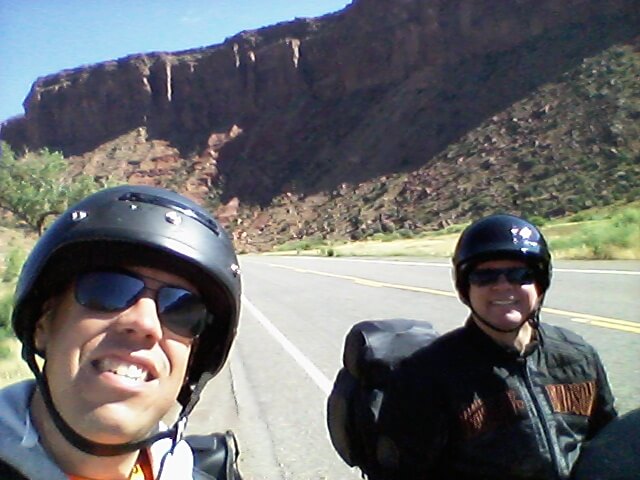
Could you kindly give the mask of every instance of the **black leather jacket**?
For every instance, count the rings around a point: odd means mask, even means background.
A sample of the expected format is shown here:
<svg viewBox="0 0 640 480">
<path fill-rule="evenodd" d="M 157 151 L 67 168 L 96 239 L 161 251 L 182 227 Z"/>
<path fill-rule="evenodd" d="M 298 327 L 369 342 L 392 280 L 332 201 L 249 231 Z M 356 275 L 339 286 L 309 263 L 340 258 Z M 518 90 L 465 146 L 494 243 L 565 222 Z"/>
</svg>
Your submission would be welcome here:
<svg viewBox="0 0 640 480">
<path fill-rule="evenodd" d="M 418 479 L 538 479 L 542 480 L 567 479 L 580 452 L 581 443 L 592 436 L 616 416 L 612 395 L 603 366 L 595 350 L 577 335 L 563 328 L 547 325 L 540 326 L 536 341 L 529 345 L 524 354 L 507 350 L 496 343 L 469 320 L 466 325 L 443 336 L 404 362 L 382 406 L 380 428 L 387 441 L 382 442 L 380 456 L 388 469 L 369 478 Z"/>
</svg>

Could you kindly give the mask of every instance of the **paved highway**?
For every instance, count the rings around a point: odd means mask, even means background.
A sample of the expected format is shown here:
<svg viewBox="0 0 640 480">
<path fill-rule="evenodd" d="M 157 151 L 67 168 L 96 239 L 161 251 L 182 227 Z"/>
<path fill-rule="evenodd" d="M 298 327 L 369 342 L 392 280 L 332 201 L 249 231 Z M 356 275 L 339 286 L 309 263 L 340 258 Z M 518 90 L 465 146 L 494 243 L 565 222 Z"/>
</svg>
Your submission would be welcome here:
<svg viewBox="0 0 640 480">
<path fill-rule="evenodd" d="M 427 320 L 441 333 L 461 325 L 468 313 L 454 294 L 448 260 L 327 258 L 305 257 L 242 256 L 241 264 L 244 281 L 243 308 L 238 338 L 226 368 L 207 388 L 188 428 L 189 433 L 202 433 L 230 428 L 236 432 L 241 446 L 241 469 L 247 480 L 295 479 L 300 480 L 356 480 L 360 474 L 346 466 L 334 451 L 328 438 L 325 413 L 326 398 L 340 365 L 344 336 L 355 322 L 367 319 L 409 318 Z M 572 329 L 596 346 L 606 366 L 621 413 L 640 405 L 640 262 L 555 262 L 554 277 L 546 300 L 543 321 Z"/>
</svg>

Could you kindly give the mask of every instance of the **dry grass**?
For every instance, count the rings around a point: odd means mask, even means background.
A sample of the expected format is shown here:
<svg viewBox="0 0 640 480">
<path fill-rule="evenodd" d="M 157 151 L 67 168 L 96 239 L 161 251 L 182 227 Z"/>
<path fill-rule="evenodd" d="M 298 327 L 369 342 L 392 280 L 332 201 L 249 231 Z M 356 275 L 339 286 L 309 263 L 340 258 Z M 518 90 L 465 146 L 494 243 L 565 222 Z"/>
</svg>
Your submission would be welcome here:
<svg viewBox="0 0 640 480">
<path fill-rule="evenodd" d="M 417 256 L 440 257 L 450 257 L 457 241 L 459 234 L 445 235 L 434 237 L 426 237 L 411 239 L 403 239 L 388 241 L 376 241 L 374 240 L 350 243 L 333 247 L 335 254 L 339 256 Z"/>
</svg>

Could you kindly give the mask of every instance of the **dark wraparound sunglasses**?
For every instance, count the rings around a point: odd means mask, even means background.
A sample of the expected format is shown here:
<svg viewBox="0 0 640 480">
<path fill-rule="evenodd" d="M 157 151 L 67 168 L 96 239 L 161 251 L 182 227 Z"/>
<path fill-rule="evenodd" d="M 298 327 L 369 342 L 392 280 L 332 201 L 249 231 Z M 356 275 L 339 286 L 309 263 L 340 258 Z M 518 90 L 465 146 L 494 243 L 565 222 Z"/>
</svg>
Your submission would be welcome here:
<svg viewBox="0 0 640 480">
<path fill-rule="evenodd" d="M 207 324 L 211 322 L 213 316 L 207 309 L 202 300 L 198 295 L 183 288 L 167 285 L 154 289 L 150 288 L 145 285 L 144 277 L 128 271 L 115 271 L 109 270 L 88 272 L 78 276 L 75 283 L 75 299 L 80 305 L 93 310 L 103 312 L 113 312 L 125 310 L 135 304 L 145 291 L 153 292 L 160 323 L 173 332 L 184 337 L 194 338 L 201 334 Z"/>
<path fill-rule="evenodd" d="M 518 285 L 531 284 L 535 282 L 536 276 L 534 271 L 527 267 L 513 267 L 509 268 L 496 268 L 478 269 L 471 271 L 468 277 L 470 284 L 478 286 L 485 286 L 497 283 L 502 275 L 503 275 L 509 283 Z"/>
</svg>

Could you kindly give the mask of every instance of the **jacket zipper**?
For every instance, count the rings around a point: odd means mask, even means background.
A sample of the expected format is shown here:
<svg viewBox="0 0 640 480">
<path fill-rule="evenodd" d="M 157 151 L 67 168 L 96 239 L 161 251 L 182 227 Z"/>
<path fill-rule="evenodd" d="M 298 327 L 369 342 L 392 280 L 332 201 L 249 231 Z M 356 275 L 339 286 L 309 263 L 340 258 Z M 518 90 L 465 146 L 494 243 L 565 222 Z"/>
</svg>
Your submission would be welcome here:
<svg viewBox="0 0 640 480">
<path fill-rule="evenodd" d="M 556 450 L 553 447 L 554 444 L 551 437 L 546 417 L 543 413 L 542 408 L 535 393 L 534 388 L 529 375 L 528 365 L 529 363 L 529 357 L 525 357 L 523 365 L 523 375 L 526 388 L 532 403 L 535 409 L 546 440 L 546 446 L 550 454 L 553 466 L 556 473 L 556 478 L 562 479 L 559 468 L 559 463 Z"/>
</svg>

